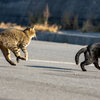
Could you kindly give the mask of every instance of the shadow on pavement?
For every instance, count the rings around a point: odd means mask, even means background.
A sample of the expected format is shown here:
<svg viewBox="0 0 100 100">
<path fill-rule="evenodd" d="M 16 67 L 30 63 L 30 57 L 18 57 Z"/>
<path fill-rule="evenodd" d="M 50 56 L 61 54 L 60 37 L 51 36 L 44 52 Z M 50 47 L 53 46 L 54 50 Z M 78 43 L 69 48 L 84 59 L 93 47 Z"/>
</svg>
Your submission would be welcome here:
<svg viewBox="0 0 100 100">
<path fill-rule="evenodd" d="M 73 70 L 80 71 L 76 69 L 64 68 L 55 67 L 43 66 L 34 66 L 26 65 L 24 66 L 31 67 L 40 68 L 51 69 L 64 70 L 69 70 L 69 71 Z"/>
</svg>

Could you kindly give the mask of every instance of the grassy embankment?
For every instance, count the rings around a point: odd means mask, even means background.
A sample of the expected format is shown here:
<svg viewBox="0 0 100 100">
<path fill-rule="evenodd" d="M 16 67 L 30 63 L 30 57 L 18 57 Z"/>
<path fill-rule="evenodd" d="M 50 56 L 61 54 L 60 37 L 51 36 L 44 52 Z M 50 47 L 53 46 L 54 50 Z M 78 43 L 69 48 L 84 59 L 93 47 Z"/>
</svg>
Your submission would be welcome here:
<svg viewBox="0 0 100 100">
<path fill-rule="evenodd" d="M 36 31 L 45 31 L 52 32 L 56 32 L 60 29 L 67 30 L 75 30 L 85 32 L 83 33 L 90 32 L 100 32 L 100 26 L 98 22 L 96 21 L 95 20 L 95 24 L 94 26 L 90 18 L 88 18 L 85 22 L 84 20 L 83 25 L 81 28 L 79 25 L 78 18 L 77 14 L 76 17 L 75 15 L 73 19 L 71 16 L 71 13 L 68 13 L 66 12 L 62 15 L 61 20 L 62 25 L 58 25 L 56 24 L 50 25 L 49 23 L 49 19 L 51 15 L 50 13 L 48 3 L 46 6 L 46 9 L 41 13 L 37 16 L 33 16 L 35 15 L 33 13 L 29 13 L 29 18 L 30 24 L 35 26 Z M 6 29 L 9 28 L 14 28 L 23 30 L 27 27 L 22 27 L 19 25 L 10 23 L 6 23 L 6 25 L 3 21 L 0 25 L 0 28 Z"/>
</svg>

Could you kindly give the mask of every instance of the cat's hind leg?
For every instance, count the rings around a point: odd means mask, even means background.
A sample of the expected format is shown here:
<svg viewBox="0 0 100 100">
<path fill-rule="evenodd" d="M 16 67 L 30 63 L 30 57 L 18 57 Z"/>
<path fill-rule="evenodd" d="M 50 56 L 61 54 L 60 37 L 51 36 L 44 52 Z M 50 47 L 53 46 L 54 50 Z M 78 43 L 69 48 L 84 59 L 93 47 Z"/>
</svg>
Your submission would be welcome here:
<svg viewBox="0 0 100 100">
<path fill-rule="evenodd" d="M 96 68 L 100 70 L 100 66 L 98 64 L 98 57 L 93 64 L 94 64 Z"/>
<path fill-rule="evenodd" d="M 20 55 L 20 52 L 17 46 L 15 45 L 14 45 L 10 48 L 9 48 L 14 54 L 17 58 L 18 59 L 16 59 L 19 64 L 19 59 L 26 60 L 26 58 Z"/>
<path fill-rule="evenodd" d="M 17 56 L 16 60 L 18 64 L 19 62 L 19 58 Z M 20 56 L 20 49 L 18 49 L 18 52 Z"/>
<path fill-rule="evenodd" d="M 10 50 L 6 48 L 2 45 L 3 46 L 0 46 L 2 52 L 5 57 L 6 60 L 12 65 L 16 65 L 16 62 L 15 64 L 12 60 L 11 62 L 10 55 Z"/>
<path fill-rule="evenodd" d="M 90 60 L 86 60 L 84 61 L 80 64 L 82 71 L 88 71 L 83 67 L 86 65 L 88 65 L 92 63 L 92 61 Z"/>
<path fill-rule="evenodd" d="M 92 63 L 93 61 L 91 57 L 90 56 L 89 52 L 87 51 L 88 52 L 84 52 L 85 61 L 84 61 L 80 64 L 82 71 L 88 71 L 83 67 L 86 65 L 88 65 Z"/>
</svg>

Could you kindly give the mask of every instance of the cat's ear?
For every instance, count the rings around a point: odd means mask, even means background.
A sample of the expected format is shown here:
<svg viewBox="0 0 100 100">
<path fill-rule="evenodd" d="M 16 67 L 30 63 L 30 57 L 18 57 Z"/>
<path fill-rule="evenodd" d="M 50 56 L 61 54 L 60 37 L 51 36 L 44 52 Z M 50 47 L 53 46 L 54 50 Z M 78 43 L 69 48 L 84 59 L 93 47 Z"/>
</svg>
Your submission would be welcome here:
<svg viewBox="0 0 100 100">
<path fill-rule="evenodd" d="M 35 29 L 35 27 L 33 25 L 30 29 L 30 31 L 34 31 Z"/>
<path fill-rule="evenodd" d="M 33 25 L 31 27 L 33 31 L 35 28 L 35 26 Z"/>
<path fill-rule="evenodd" d="M 32 29 L 35 30 L 35 29 L 34 25 Z"/>
</svg>

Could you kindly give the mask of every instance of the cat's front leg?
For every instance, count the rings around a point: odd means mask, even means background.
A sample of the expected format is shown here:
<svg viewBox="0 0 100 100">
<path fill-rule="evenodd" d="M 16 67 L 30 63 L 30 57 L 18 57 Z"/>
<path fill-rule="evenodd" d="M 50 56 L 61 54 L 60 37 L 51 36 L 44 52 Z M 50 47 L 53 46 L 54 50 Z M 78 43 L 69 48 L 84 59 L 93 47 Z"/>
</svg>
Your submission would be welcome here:
<svg viewBox="0 0 100 100">
<path fill-rule="evenodd" d="M 25 47 L 22 47 L 21 49 L 25 55 L 26 60 L 25 58 L 26 62 L 28 59 L 28 53 Z"/>
</svg>

